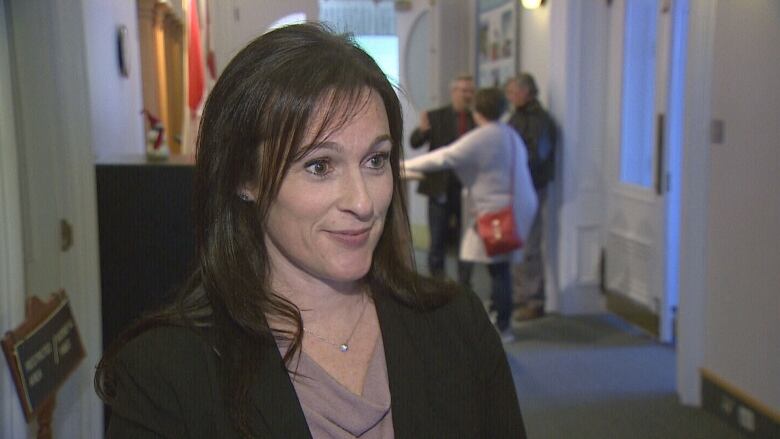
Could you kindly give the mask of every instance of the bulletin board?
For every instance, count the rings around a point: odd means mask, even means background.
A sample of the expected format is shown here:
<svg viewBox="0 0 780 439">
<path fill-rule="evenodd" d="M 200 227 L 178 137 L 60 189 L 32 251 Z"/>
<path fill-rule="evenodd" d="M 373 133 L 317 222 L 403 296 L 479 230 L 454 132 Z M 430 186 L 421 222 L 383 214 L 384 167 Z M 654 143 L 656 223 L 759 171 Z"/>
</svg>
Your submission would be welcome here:
<svg viewBox="0 0 780 439">
<path fill-rule="evenodd" d="M 477 35 L 477 87 L 503 86 L 504 82 L 516 73 L 518 34 L 517 30 L 518 0 L 478 0 L 477 5 L 478 12 Z"/>
</svg>

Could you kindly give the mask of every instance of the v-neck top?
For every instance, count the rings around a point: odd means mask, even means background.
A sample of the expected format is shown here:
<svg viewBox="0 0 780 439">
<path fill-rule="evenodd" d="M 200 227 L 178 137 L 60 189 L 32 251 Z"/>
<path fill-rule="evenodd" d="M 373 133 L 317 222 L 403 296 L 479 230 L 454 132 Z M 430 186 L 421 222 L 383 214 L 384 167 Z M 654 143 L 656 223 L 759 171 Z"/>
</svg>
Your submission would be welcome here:
<svg viewBox="0 0 780 439">
<path fill-rule="evenodd" d="M 301 352 L 297 366 L 297 374 L 290 374 L 296 392 L 309 428 L 313 438 L 328 438 L 349 439 L 354 438 L 377 439 L 394 438 L 391 410 L 391 401 L 383 343 L 379 336 L 367 370 L 362 395 L 354 394 L 335 379 L 309 356 L 305 352 Z"/>
</svg>

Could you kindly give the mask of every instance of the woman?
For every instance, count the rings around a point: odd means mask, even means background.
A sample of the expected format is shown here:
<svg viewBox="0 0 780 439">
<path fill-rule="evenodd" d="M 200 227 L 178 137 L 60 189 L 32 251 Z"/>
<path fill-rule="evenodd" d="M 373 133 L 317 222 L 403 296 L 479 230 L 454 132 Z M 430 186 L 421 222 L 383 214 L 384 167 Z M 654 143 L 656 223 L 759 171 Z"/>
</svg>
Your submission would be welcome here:
<svg viewBox="0 0 780 439">
<path fill-rule="evenodd" d="M 198 141 L 195 184 L 198 266 L 174 305 L 132 327 L 103 357 L 96 375 L 97 390 L 112 409 L 108 438 L 187 437 L 371 438 L 408 437 L 526 437 L 505 355 L 476 297 L 415 273 L 409 245 L 408 225 L 399 173 L 402 132 L 400 107 L 395 92 L 374 61 L 351 42 L 310 24 L 280 28 L 258 38 L 236 55 L 217 81 L 205 105 Z"/>
<path fill-rule="evenodd" d="M 510 126 L 498 122 L 504 108 L 504 96 L 497 88 L 479 89 L 475 97 L 475 108 L 473 116 L 478 127 L 451 144 L 405 162 L 404 166 L 407 171 L 417 172 L 454 169 L 464 188 L 462 232 L 459 257 L 462 261 L 486 263 L 491 279 L 491 305 L 497 313 L 496 325 L 505 343 L 514 339 L 509 322 L 512 310 L 512 301 L 510 263 L 521 256 L 520 251 L 492 256 L 487 255 L 484 245 L 475 228 L 475 222 L 478 215 L 501 209 L 512 204 L 517 228 L 521 236 L 527 236 L 537 207 L 537 201 L 527 164 L 527 151 L 522 140 Z"/>
</svg>

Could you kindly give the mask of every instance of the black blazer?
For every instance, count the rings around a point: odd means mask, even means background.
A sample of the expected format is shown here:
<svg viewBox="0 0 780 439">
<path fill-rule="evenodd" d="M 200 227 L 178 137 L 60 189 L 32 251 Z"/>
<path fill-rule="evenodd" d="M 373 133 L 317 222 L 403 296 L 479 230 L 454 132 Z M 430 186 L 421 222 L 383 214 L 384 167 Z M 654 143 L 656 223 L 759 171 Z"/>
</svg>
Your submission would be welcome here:
<svg viewBox="0 0 780 439">
<path fill-rule="evenodd" d="M 416 149 L 427 143 L 430 151 L 449 144 L 458 139 L 456 111 L 450 105 L 427 112 L 431 130 L 424 131 L 417 127 L 413 132 L 410 139 L 411 146 Z M 460 183 L 452 170 L 427 173 L 417 189 L 419 193 L 429 196 L 436 196 L 447 193 L 450 185 L 459 185 Z M 467 131 L 474 127 L 474 122 L 471 113 L 467 111 Z M 455 192 L 459 195 L 459 190 Z"/>
<path fill-rule="evenodd" d="M 377 294 L 375 300 L 385 351 L 391 398 L 393 424 L 396 438 L 526 438 L 512 378 L 503 348 L 480 302 L 472 292 L 458 295 L 452 302 L 434 311 L 417 312 L 388 297 Z M 163 327 L 147 331 L 126 345 L 118 356 L 116 399 L 112 403 L 112 412 L 107 438 L 239 438 L 228 417 L 218 381 L 219 356 L 205 338 L 186 328 Z M 258 382 L 251 395 L 255 409 L 250 416 L 251 426 L 258 438 L 311 438 L 308 427 L 294 389 L 275 344 L 263 346 L 266 360 L 257 365 Z"/>
</svg>

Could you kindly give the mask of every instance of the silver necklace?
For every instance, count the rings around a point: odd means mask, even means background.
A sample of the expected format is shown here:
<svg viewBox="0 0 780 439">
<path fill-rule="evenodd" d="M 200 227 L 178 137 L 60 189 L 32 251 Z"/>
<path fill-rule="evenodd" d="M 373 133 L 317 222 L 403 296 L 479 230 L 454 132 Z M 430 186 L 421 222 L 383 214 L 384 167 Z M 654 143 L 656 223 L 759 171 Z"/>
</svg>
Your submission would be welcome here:
<svg viewBox="0 0 780 439">
<path fill-rule="evenodd" d="M 316 339 L 320 341 L 338 348 L 342 353 L 346 353 L 349 349 L 349 344 L 358 327 L 367 306 L 367 302 L 364 295 L 364 301 L 362 309 L 360 314 L 352 330 L 347 338 L 343 343 L 339 343 L 335 342 L 328 338 L 316 333 L 311 331 L 304 326 L 303 331 L 314 337 Z"/>
</svg>

